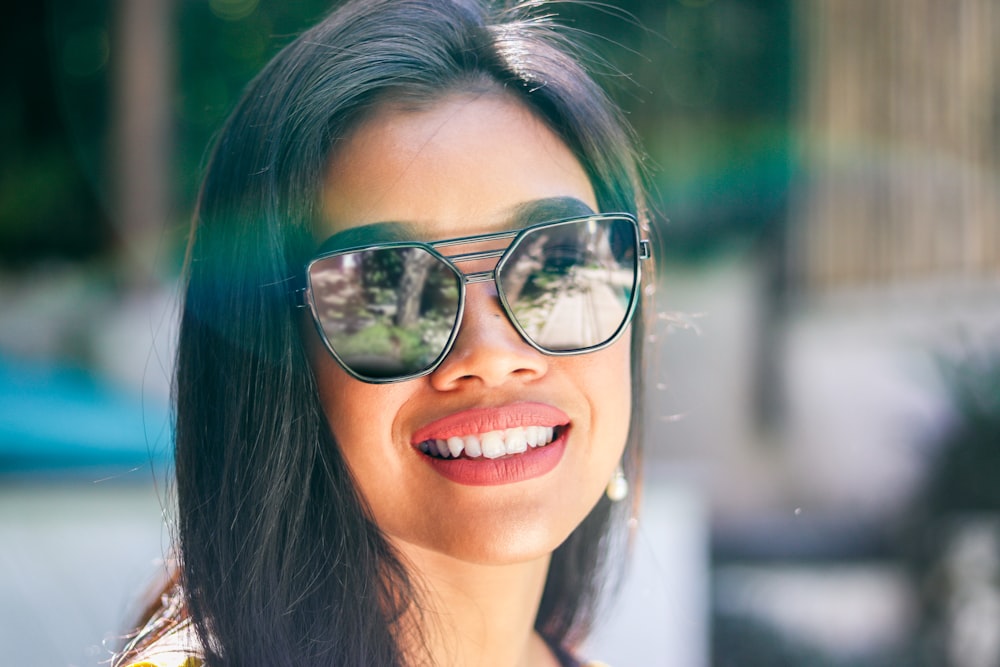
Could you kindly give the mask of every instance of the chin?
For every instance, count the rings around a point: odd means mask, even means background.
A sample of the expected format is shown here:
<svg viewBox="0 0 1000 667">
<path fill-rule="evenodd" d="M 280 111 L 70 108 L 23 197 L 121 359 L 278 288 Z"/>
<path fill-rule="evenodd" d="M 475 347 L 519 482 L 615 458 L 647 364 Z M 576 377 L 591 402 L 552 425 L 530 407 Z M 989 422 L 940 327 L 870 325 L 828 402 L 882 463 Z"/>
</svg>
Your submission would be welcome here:
<svg viewBox="0 0 1000 667">
<path fill-rule="evenodd" d="M 518 520 L 510 520 L 514 513 L 509 513 L 502 519 L 480 521 L 463 529 L 453 525 L 448 535 L 427 536 L 431 539 L 421 540 L 423 548 L 466 563 L 494 566 L 512 565 L 546 559 L 562 544 L 584 519 L 595 504 L 596 500 L 588 505 L 575 508 L 538 508 L 536 516 L 523 516 Z"/>
</svg>

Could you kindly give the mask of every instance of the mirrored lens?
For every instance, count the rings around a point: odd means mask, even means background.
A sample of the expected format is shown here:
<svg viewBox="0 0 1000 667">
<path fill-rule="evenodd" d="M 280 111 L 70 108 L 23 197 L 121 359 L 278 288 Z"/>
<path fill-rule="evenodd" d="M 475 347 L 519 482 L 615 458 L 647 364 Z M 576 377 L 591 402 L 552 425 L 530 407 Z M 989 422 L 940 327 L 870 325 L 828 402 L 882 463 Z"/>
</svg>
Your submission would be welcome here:
<svg viewBox="0 0 1000 667">
<path fill-rule="evenodd" d="M 459 307 L 459 276 L 446 264 L 425 249 L 417 247 L 394 247 L 346 253 L 319 259 L 310 266 L 309 279 L 317 318 L 330 346 L 343 363 L 357 374 L 374 379 L 391 379 L 421 372 L 429 368 L 445 349 L 456 323 Z"/>
<path fill-rule="evenodd" d="M 637 240 L 634 224 L 625 218 L 593 218 L 533 230 L 519 239 L 504 259 L 498 273 L 499 289 L 522 331 L 541 348 L 554 352 L 566 352 L 594 347 L 610 340 L 625 323 L 631 307 L 636 287 Z"/>
</svg>

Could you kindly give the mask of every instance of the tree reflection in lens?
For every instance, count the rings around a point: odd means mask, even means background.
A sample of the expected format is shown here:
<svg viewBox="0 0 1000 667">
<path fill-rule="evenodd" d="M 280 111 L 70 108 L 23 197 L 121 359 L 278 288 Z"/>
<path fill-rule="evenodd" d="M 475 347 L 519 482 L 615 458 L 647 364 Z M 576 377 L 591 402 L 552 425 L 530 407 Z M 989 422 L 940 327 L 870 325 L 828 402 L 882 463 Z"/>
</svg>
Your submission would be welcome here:
<svg viewBox="0 0 1000 667">
<path fill-rule="evenodd" d="M 384 248 L 334 256 L 315 263 L 310 273 L 317 310 L 323 330 L 330 345 L 343 362 L 357 373 L 374 378 L 416 373 L 428 368 L 444 349 L 457 317 L 459 288 L 456 274 L 425 250 L 418 248 Z"/>
<path fill-rule="evenodd" d="M 525 334 L 541 347 L 555 351 L 566 351 L 596 346 L 610 339 L 621 326 L 628 312 L 634 289 L 635 268 L 634 235 L 630 222 L 622 220 L 595 220 L 584 223 L 546 228 L 523 238 L 504 263 L 499 278 L 507 303 Z"/>
</svg>

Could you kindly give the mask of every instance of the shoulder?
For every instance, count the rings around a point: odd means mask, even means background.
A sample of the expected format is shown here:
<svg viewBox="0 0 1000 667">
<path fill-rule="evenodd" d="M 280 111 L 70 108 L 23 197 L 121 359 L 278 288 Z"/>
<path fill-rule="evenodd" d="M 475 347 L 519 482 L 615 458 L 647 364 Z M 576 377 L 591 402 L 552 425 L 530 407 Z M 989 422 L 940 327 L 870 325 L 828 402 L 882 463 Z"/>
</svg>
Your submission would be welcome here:
<svg viewBox="0 0 1000 667">
<path fill-rule="evenodd" d="M 193 625 L 186 612 L 181 589 L 175 586 L 162 595 L 160 606 L 131 640 L 124 649 L 112 662 L 112 667 L 202 667 L 204 654 Z"/>
<path fill-rule="evenodd" d="M 124 661 L 116 663 L 119 667 L 202 667 L 203 663 L 202 652 L 198 644 L 191 622 L 187 621 L 182 623 L 154 639 L 141 649 L 128 653 L 128 657 Z"/>
</svg>

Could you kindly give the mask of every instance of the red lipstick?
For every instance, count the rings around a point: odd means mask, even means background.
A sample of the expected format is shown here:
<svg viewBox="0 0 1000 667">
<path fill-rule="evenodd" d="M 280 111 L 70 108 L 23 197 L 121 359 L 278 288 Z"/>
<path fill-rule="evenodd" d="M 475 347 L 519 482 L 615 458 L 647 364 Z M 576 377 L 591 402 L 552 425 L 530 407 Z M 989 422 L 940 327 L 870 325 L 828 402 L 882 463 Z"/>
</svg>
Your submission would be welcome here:
<svg viewBox="0 0 1000 667">
<path fill-rule="evenodd" d="M 540 426 L 553 427 L 567 425 L 571 420 L 562 410 L 546 404 L 525 402 L 494 408 L 475 408 L 452 414 L 421 427 L 412 436 L 411 443 L 417 445 L 421 442 L 432 439 L 446 439 L 450 437 L 482 433 L 521 426 Z"/>
<path fill-rule="evenodd" d="M 453 482 L 473 486 L 508 484 L 544 475 L 556 467 L 564 454 L 569 430 L 570 419 L 563 411 L 549 405 L 538 403 L 518 403 L 497 408 L 476 408 L 452 414 L 422 427 L 412 435 L 411 444 L 420 451 L 423 459 L 437 472 Z M 466 438 L 491 433 L 520 432 L 535 426 L 538 431 L 549 429 L 552 440 L 546 444 L 522 448 L 519 453 L 509 453 L 495 458 L 479 455 L 470 457 L 464 452 L 457 457 L 437 456 L 433 445 L 428 453 L 427 442 L 445 441 L 451 438 Z"/>
</svg>

